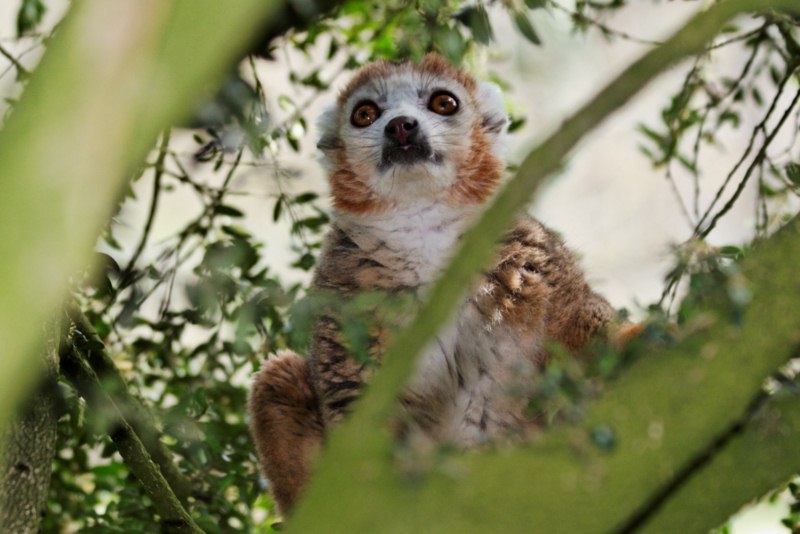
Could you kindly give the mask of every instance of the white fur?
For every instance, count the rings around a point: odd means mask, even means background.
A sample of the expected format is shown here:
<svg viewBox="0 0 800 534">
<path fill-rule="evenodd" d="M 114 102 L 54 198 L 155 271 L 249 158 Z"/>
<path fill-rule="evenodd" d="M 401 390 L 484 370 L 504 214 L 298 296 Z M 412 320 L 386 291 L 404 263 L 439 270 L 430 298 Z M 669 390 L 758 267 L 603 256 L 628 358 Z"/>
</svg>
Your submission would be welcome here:
<svg viewBox="0 0 800 534">
<path fill-rule="evenodd" d="M 401 206 L 386 213 L 356 216 L 346 213 L 337 213 L 335 217 L 336 223 L 362 250 L 371 251 L 374 258 L 392 270 L 398 281 L 410 286 L 426 285 L 433 281 L 452 256 L 456 243 L 475 215 L 476 207 L 452 207 L 436 200 L 422 200 L 413 205 Z"/>
</svg>

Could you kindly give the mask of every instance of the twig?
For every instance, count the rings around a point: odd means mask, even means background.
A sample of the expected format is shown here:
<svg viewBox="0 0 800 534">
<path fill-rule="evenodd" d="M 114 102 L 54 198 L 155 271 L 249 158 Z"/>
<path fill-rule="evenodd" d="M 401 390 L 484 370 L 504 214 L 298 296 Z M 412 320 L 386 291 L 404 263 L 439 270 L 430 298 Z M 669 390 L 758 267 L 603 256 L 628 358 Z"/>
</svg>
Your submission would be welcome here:
<svg viewBox="0 0 800 534">
<path fill-rule="evenodd" d="M 730 38 L 724 41 L 715 44 L 708 47 L 705 51 L 710 51 L 718 49 L 740 41 L 745 40 L 760 33 L 767 26 L 771 23 L 765 23 L 765 25 L 761 27 L 739 35 Z"/>
<path fill-rule="evenodd" d="M 126 287 L 133 280 L 129 280 L 136 266 L 136 263 L 141 255 L 147 243 L 156 213 L 161 187 L 161 181 L 164 171 L 164 165 L 170 141 L 170 128 L 163 133 L 158 155 L 155 165 L 153 189 L 150 206 L 144 229 L 138 245 L 130 259 L 127 266 L 123 271 L 120 280 L 119 289 Z"/>
<path fill-rule="evenodd" d="M 212 217 L 214 213 L 222 203 L 237 169 L 238 169 L 244 151 L 244 147 L 240 147 L 238 151 L 235 159 L 231 166 L 228 170 L 221 186 L 215 193 L 212 198 L 210 203 L 206 206 L 203 212 L 197 220 L 199 221 L 205 217 Z M 169 288 L 160 306 L 160 314 L 162 319 L 168 310 L 174 286 L 175 277 L 180 266 L 178 253 L 175 255 L 176 262 L 172 270 L 170 278 Z M 183 238 L 176 248 L 177 252 L 185 241 Z M 157 287 L 163 279 L 162 277 L 155 286 Z M 139 305 L 143 304 L 145 298 L 140 300 Z M 183 256 L 186 260 L 191 254 Z M 151 290 L 148 295 L 152 294 Z"/>
<path fill-rule="evenodd" d="M 20 63 L 18 59 L 13 56 L 6 48 L 0 45 L 0 54 L 8 59 L 17 70 L 19 74 L 25 76 L 31 73 Z"/>
<path fill-rule="evenodd" d="M 800 92 L 799 90 L 773 130 L 767 136 L 759 152 L 755 157 L 753 161 L 744 174 L 732 196 L 720 210 L 711 220 L 706 228 L 700 232 L 699 237 L 706 237 L 713 229 L 718 221 L 727 213 L 728 213 L 740 196 L 755 168 L 762 164 L 766 156 L 766 152 L 772 141 L 791 114 L 795 106 L 800 99 Z"/>
<path fill-rule="evenodd" d="M 576 22 L 584 22 L 595 27 L 605 34 L 609 35 L 613 35 L 626 40 L 640 44 L 649 45 L 658 45 L 663 44 L 660 42 L 636 37 L 622 31 L 611 28 L 607 26 L 603 23 L 584 14 L 569 9 L 561 5 L 554 0 L 550 0 L 550 5 L 572 17 Z"/>
<path fill-rule="evenodd" d="M 728 174 L 711 202 L 703 215 L 696 225 L 693 233 L 695 236 L 708 235 L 700 230 L 704 222 L 707 220 L 716 204 L 720 199 L 724 191 L 739 168 L 743 165 L 753 148 L 758 132 L 765 131 L 766 125 L 768 121 L 771 117 L 783 92 L 795 69 L 791 68 L 787 66 L 787 71 L 782 80 L 780 81 L 778 90 L 767 112 L 762 120 L 754 128 L 749 142 L 741 158 L 737 162 Z"/>
<path fill-rule="evenodd" d="M 689 227 L 692 227 L 692 217 L 686 204 L 679 190 L 675 179 L 672 173 L 672 162 L 671 160 L 667 162 L 666 173 L 666 178 L 668 183 L 682 213 Z"/>
</svg>

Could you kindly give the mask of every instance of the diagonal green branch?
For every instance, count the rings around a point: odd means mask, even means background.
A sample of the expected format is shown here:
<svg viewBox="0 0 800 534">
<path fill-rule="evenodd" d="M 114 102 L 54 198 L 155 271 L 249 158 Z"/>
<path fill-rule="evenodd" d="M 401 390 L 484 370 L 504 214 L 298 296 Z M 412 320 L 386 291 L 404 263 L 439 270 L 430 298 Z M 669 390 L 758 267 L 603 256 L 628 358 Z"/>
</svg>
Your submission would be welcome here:
<svg viewBox="0 0 800 534">
<path fill-rule="evenodd" d="M 501 192 L 476 225 L 465 237 L 460 250 L 431 292 L 429 300 L 409 327 L 396 338 L 404 342 L 392 345 L 386 355 L 384 364 L 350 420 L 331 436 L 316 479 L 310 489 L 307 500 L 299 506 L 293 525 L 300 530 L 312 531 L 320 525 L 335 526 L 342 531 L 376 528 L 387 523 L 388 517 L 378 518 L 378 511 L 371 515 L 369 506 L 357 504 L 356 496 L 375 502 L 368 492 L 394 477 L 386 472 L 386 462 L 390 454 L 392 440 L 385 426 L 397 395 L 413 369 L 416 357 L 447 319 L 480 268 L 488 263 L 494 243 L 528 201 L 543 178 L 559 168 L 565 156 L 583 136 L 625 103 L 651 80 L 673 63 L 699 51 L 734 15 L 748 11 L 774 9 L 797 9 L 796 0 L 724 0 L 696 16 L 663 45 L 653 50 L 629 67 L 590 102 L 564 123 L 561 129 L 526 158 L 517 175 Z M 569 458 L 569 447 L 564 438 L 552 437 L 547 440 L 551 447 L 558 445 Z M 752 380 L 759 382 L 779 364 L 774 363 L 758 369 Z M 674 469 L 687 459 L 679 454 L 669 458 L 664 469 Z M 574 459 L 562 458 L 566 476 L 579 476 L 568 469 Z M 344 488 L 341 483 L 360 473 L 359 482 Z M 547 499 L 554 506 L 549 508 L 543 501 L 536 508 L 556 510 L 559 504 Z M 645 391 L 642 397 L 628 399 L 637 404 L 651 397 Z M 699 436 L 714 435 L 700 428 L 691 428 Z M 489 470 L 485 476 L 498 480 Z M 554 477 L 559 472 L 545 468 Z M 653 480 L 663 481 L 664 473 Z M 538 478 L 540 470 L 530 470 Z M 615 521 L 622 521 L 625 516 L 616 516 Z M 432 498 L 431 502 L 441 504 L 441 500 Z M 497 520 L 497 513 L 491 513 L 490 517 Z"/>
<path fill-rule="evenodd" d="M 81 360 L 87 363 L 100 382 L 95 386 L 103 388 L 103 397 L 111 400 L 115 408 L 145 448 L 182 504 L 186 505 L 189 496 L 193 494 L 193 484 L 176 466 L 172 455 L 160 440 L 161 432 L 158 425 L 144 405 L 130 393 L 127 385 L 113 361 L 107 353 L 93 328 L 81 311 L 73 304 L 67 307 L 67 314 L 74 327 L 71 343 Z M 89 398 L 96 395 L 82 390 Z M 74 383 L 73 377 L 67 377 Z"/>
<path fill-rule="evenodd" d="M 80 354 L 73 343 L 68 343 L 61 355 L 61 371 L 73 383 L 84 398 L 93 406 L 104 406 L 112 411 L 114 416 L 113 427 L 109 434 L 112 440 L 127 466 L 140 482 L 151 500 L 156 511 L 162 519 L 162 531 L 176 533 L 202 533 L 203 531 L 196 525 L 175 494 L 159 468 L 155 463 L 137 434 L 109 395 L 103 391 L 103 387 L 97 375 Z"/>
<path fill-rule="evenodd" d="M 715 451 L 709 462 L 698 469 L 688 481 L 644 521 L 636 532 L 651 533 L 667 533 L 708 531 L 722 524 L 745 503 L 757 496 L 763 495 L 787 481 L 791 476 L 790 466 L 794 465 L 795 473 L 800 472 L 800 459 L 797 449 L 800 438 L 800 398 L 788 396 L 770 399 L 758 411 L 752 421 L 723 448 Z"/>
</svg>

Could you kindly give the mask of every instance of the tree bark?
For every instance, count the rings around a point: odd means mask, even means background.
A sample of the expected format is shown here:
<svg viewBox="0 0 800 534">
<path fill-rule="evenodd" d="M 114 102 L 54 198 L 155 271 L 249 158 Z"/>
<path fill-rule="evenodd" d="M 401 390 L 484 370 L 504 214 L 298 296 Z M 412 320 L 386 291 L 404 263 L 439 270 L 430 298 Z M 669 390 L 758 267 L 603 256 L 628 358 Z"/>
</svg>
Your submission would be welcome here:
<svg viewBox="0 0 800 534">
<path fill-rule="evenodd" d="M 41 520 L 46 503 L 51 474 L 51 467 L 56 447 L 56 424 L 58 419 L 56 370 L 58 363 L 58 341 L 60 334 L 55 322 L 51 322 L 46 329 L 47 344 L 44 355 L 47 371 L 45 379 L 23 408 L 18 417 L 5 432 L 0 432 L 0 531 L 18 534 L 35 533 L 39 531 Z"/>
</svg>

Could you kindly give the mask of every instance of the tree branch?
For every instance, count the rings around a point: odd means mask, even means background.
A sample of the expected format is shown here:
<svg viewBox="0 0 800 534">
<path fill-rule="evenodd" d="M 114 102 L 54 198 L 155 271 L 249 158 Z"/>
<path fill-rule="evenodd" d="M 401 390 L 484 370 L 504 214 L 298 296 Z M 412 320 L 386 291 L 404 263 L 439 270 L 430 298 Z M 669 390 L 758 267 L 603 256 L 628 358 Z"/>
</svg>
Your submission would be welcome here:
<svg viewBox="0 0 800 534">
<path fill-rule="evenodd" d="M 59 347 L 62 329 L 58 320 L 52 320 L 45 326 L 45 333 L 47 346 L 42 358 L 46 372 L 43 376 L 40 385 L 27 401 L 10 428 L 0 430 L 0 524 L 4 530 L 9 532 L 32 533 L 40 531 L 43 512 L 46 508 L 53 460 L 56 451 L 57 433 L 57 421 L 59 416 L 57 386 Z"/>
<path fill-rule="evenodd" d="M 721 525 L 744 503 L 773 489 L 789 479 L 792 473 L 787 469 L 792 460 L 796 468 L 800 468 L 800 464 L 797 460 L 797 445 L 800 441 L 800 402 L 797 397 L 781 396 L 767 400 L 758 410 L 753 418 L 722 447 L 713 450 L 708 462 L 695 471 L 681 487 L 639 524 L 641 528 L 635 532 L 689 532 L 707 531 Z M 621 532 L 633 532 L 632 528 Z"/>
<path fill-rule="evenodd" d="M 99 232 L 107 222 L 122 181 L 150 149 L 158 132 L 186 116 L 247 45 L 277 7 L 278 1 L 242 0 L 229 5 L 210 0 L 163 2 L 156 0 L 89 0 L 72 5 L 0 135 L 0 228 L 14 229 L 0 243 L 0 284 L 0 427 L 7 421 L 33 381 L 39 368 L 31 362 L 41 339 L 40 325 L 67 293 L 68 277 L 83 268 Z M 125 19 L 126 31 L 106 32 L 104 21 Z M 102 62 L 96 59 L 98 46 L 103 48 Z M 87 48 L 86 42 L 100 43 Z"/>
<path fill-rule="evenodd" d="M 452 498 L 455 488 L 447 482 L 427 485 L 416 495 L 386 466 L 392 441 L 386 423 L 398 394 L 414 367 L 416 357 L 445 322 L 480 268 L 488 263 L 494 244 L 546 176 L 559 168 L 564 157 L 580 139 L 671 64 L 698 51 L 735 15 L 745 11 L 771 9 L 797 9 L 796 0 L 725 0 L 694 17 L 667 42 L 636 61 L 524 160 L 516 177 L 500 193 L 472 230 L 465 235 L 461 248 L 430 293 L 429 299 L 410 326 L 394 339 L 403 341 L 390 346 L 382 367 L 349 421 L 331 435 L 320 468 L 304 502 L 300 503 L 293 525 L 299 530 L 313 531 L 322 524 L 331 531 L 369 530 L 396 521 L 405 528 L 412 523 L 430 528 L 431 523 L 443 524 L 450 516 L 442 512 L 442 494 Z M 635 495 L 616 485 L 614 489 L 627 497 L 610 492 L 611 501 L 568 483 L 572 491 L 566 493 L 564 480 L 585 481 L 585 490 L 603 485 L 582 471 L 585 464 L 575 461 L 564 432 L 548 436 L 549 449 L 554 449 L 543 464 L 542 456 L 529 454 L 509 471 L 510 461 L 502 464 L 507 468 L 493 471 L 495 462 L 468 457 L 470 466 L 481 471 L 480 483 L 467 484 L 459 505 L 452 501 L 446 509 L 470 509 L 485 512 L 494 529 L 511 502 L 523 509 L 527 525 L 548 524 L 548 531 L 603 531 L 603 526 L 593 521 L 595 512 L 608 516 L 607 528 L 622 523 L 629 512 L 622 503 L 638 501 L 706 443 L 706 439 L 719 433 L 731 416 L 730 405 L 720 412 L 703 412 L 719 419 L 702 417 L 704 426 L 686 425 L 675 448 L 655 463 L 637 454 L 629 457 L 622 451 L 606 462 L 593 453 L 592 459 L 615 474 L 618 486 L 626 474 L 637 479 Z M 550 528 L 553 517 L 540 515 L 548 511 L 583 508 L 587 496 L 605 505 L 582 515 L 590 528 Z M 618 396 L 609 396 L 601 406 L 609 410 L 625 409 L 628 402 L 646 414 L 659 413 L 658 406 L 643 402 L 654 394 L 645 388 L 621 404 Z M 780 363 L 774 358 L 759 360 L 759 366 L 750 366 L 746 385 L 754 389 Z M 401 517 L 394 516 L 380 503 L 378 487 L 385 492 L 395 489 L 393 506 Z M 631 388 L 653 387 L 652 380 L 633 381 Z M 563 513 L 562 526 L 576 521 L 576 513 Z M 741 347 L 731 344 L 733 362 L 742 357 Z M 519 487 L 536 481 L 536 491 L 519 492 Z M 620 414 L 607 414 L 600 419 L 620 421 Z M 416 504 L 429 498 L 435 510 Z M 624 466 L 633 464 L 641 469 L 639 475 Z M 681 349 L 693 353 L 700 347 L 687 345 Z M 708 407 L 705 398 L 697 398 L 698 406 Z M 671 371 L 662 369 L 658 376 L 666 379 Z M 726 325 L 713 331 L 721 335 L 728 330 Z M 768 287 L 785 295 L 788 288 Z M 637 424 L 651 420 L 640 413 Z M 796 303 L 783 300 L 784 311 Z M 470 529 L 479 528 L 479 523 L 465 522 Z M 766 316 L 770 306 L 761 307 L 758 311 Z M 663 397 L 676 403 L 675 394 Z M 680 418 L 685 419 L 693 414 L 680 412 Z M 487 508 L 488 502 L 498 505 L 498 509 Z M 730 365 L 729 357 L 716 359 Z M 721 372 L 720 376 L 730 379 L 730 372 Z M 548 474 L 546 483 L 540 480 L 543 473 Z M 785 335 L 774 342 L 786 342 Z M 515 498 L 508 489 L 517 489 Z M 428 513 L 415 514 L 425 507 Z M 498 503 L 498 495 L 508 500 Z M 605 414 L 599 407 L 593 413 Z M 686 357 L 676 354 L 673 360 Z M 786 265 L 792 265 L 792 255 Z"/>
<path fill-rule="evenodd" d="M 153 188 L 150 205 L 145 225 L 139 242 L 126 267 L 120 276 L 119 289 L 123 289 L 132 283 L 132 275 L 137 262 L 145 247 L 151 231 L 158 205 L 159 196 L 161 192 L 161 181 L 164 171 L 165 159 L 168 152 L 170 139 L 170 129 L 168 128 L 163 132 L 161 143 L 155 164 L 154 175 Z"/>
<path fill-rule="evenodd" d="M 186 506 L 188 497 L 194 493 L 194 487 L 191 481 L 179 471 L 173 460 L 173 456 L 160 440 L 161 432 L 158 425 L 147 408 L 135 397 L 130 394 L 128 387 L 116 366 L 105 350 L 94 329 L 77 306 L 67 305 L 67 314 L 75 329 L 72 338 L 72 344 L 82 359 L 86 361 L 96 375 L 105 395 L 112 399 L 116 408 L 141 441 L 180 501 Z"/>
<path fill-rule="evenodd" d="M 115 416 L 115 427 L 108 433 L 127 466 L 140 482 L 151 500 L 156 511 L 161 516 L 163 531 L 174 533 L 203 533 L 186 511 L 140 439 L 112 398 L 105 392 L 97 375 L 83 358 L 74 343 L 67 343 L 61 354 L 61 371 L 76 387 L 82 396 L 93 406 L 104 406 L 107 410 L 110 406 Z"/>
</svg>

